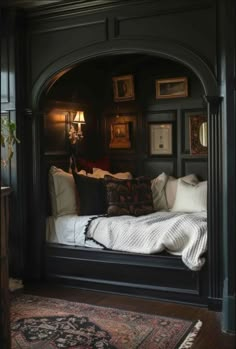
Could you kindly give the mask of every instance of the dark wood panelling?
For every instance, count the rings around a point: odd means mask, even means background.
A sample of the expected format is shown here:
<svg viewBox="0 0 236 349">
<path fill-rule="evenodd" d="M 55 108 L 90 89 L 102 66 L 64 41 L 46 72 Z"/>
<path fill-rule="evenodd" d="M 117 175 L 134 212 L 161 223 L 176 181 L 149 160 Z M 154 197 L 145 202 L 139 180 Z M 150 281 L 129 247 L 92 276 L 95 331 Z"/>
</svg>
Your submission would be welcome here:
<svg viewBox="0 0 236 349">
<path fill-rule="evenodd" d="M 148 122 L 172 122 L 176 121 L 177 115 L 177 111 L 175 110 L 170 110 L 172 111 L 166 110 L 159 110 L 157 109 L 156 111 L 146 112 L 145 111 L 144 116 Z M 156 108 L 158 103 L 158 101 L 156 104 Z M 171 102 L 173 102 L 172 100 Z"/>
<path fill-rule="evenodd" d="M 193 156 L 190 157 L 186 157 L 182 159 L 182 173 L 186 174 L 190 174 L 193 173 L 197 175 L 199 179 L 203 180 L 207 180 L 208 176 L 208 166 L 207 157 L 205 156 L 193 158 L 195 157 Z"/>
<path fill-rule="evenodd" d="M 194 303 L 204 305 L 206 301 L 207 290 L 204 280 L 208 275 L 204 270 L 200 273 L 191 271 L 185 267 L 179 257 L 171 256 L 166 253 L 151 256 L 130 254 L 113 251 L 97 251 L 91 248 L 89 252 L 84 248 L 63 246 L 59 247 L 53 244 L 47 244 L 46 251 L 46 261 L 45 270 L 47 279 L 71 285 L 98 290 L 108 290 L 112 292 L 140 295 L 153 298 L 178 300 L 180 302 Z"/>
<path fill-rule="evenodd" d="M 9 279 L 8 256 L 9 249 L 8 244 L 9 224 L 9 220 L 10 214 L 9 205 L 11 189 L 6 187 L 1 189 L 1 226 L 0 249 L 0 286 L 1 284 L 0 293 L 1 297 L 0 298 L 0 342 L 1 348 L 6 349 L 11 348 L 10 318 L 10 312 L 9 289 Z"/>
<path fill-rule="evenodd" d="M 126 156 L 121 157 L 123 156 L 116 155 L 118 156 L 112 156 L 110 160 L 111 164 L 111 172 L 114 173 L 127 171 L 131 172 L 134 176 L 139 174 L 138 162 L 136 157 Z"/>
<path fill-rule="evenodd" d="M 6 37 L 4 39 L 4 36 L 1 40 L 1 86 L 1 103 L 8 103 L 10 99 L 9 92 L 9 76 L 10 78 L 9 71 L 9 52 L 8 41 Z"/>
<path fill-rule="evenodd" d="M 214 301 L 222 297 L 222 251 L 220 248 L 222 241 L 222 194 L 223 196 L 222 187 L 222 137 L 221 133 L 222 125 L 222 116 L 220 112 L 220 109 L 222 98 L 217 96 L 207 96 L 208 106 L 209 143 L 208 144 L 211 155 L 209 159 L 208 174 L 208 178 L 212 178 L 208 186 L 208 228 L 210 233 L 208 235 L 208 254 L 210 259 L 209 268 L 209 299 Z"/>
<path fill-rule="evenodd" d="M 116 31 L 122 39 L 128 35 L 133 37 L 148 36 L 155 37 L 178 42 L 180 37 L 184 45 L 193 49 L 197 48 L 192 44 L 196 42 L 201 43 L 197 49 L 199 54 L 211 61 L 212 69 L 214 66 L 214 59 L 216 52 L 216 42 L 212 42 L 212 38 L 216 27 L 215 16 L 212 3 L 209 7 L 209 3 L 201 9 L 200 7 L 197 11 L 193 11 L 192 5 L 184 7 L 179 5 L 172 9 L 170 8 L 163 10 L 161 8 L 156 11 L 154 10 L 150 16 L 150 11 L 140 13 L 140 15 L 130 16 L 121 16 L 116 18 Z M 144 26 L 148 18 L 149 26 Z M 211 28 L 209 28 L 209 21 L 211 24 Z M 187 35 L 183 35 L 183 33 L 188 33 Z M 200 17 L 202 21 L 198 21 Z"/>
<path fill-rule="evenodd" d="M 30 42 L 31 40 L 31 51 L 32 79 L 34 80 L 47 66 L 58 58 L 82 47 L 97 43 L 106 40 L 106 20 L 102 19 L 101 21 L 93 22 L 84 22 L 75 24 L 71 23 L 67 26 L 64 25 L 53 27 L 49 29 L 34 31 L 31 35 Z M 47 49 L 47 54 L 42 56 L 41 52 Z"/>
<path fill-rule="evenodd" d="M 44 114 L 44 131 L 45 129 L 44 135 L 45 137 L 44 142 L 44 146 L 47 152 L 65 152 L 67 147 L 68 139 L 68 113 L 61 111 L 52 111 Z"/>
<path fill-rule="evenodd" d="M 167 173 L 169 175 L 175 175 L 176 173 L 176 161 L 171 160 L 173 159 L 168 159 L 162 158 L 157 161 L 153 160 L 146 160 L 144 163 L 144 174 L 152 177 L 153 178 L 157 177 L 157 176 L 163 172 Z"/>
<path fill-rule="evenodd" d="M 15 20 L 14 15 L 7 16 L 5 11 L 2 11 L 1 14 L 1 111 L 6 111 L 11 109 L 15 110 L 15 57 L 14 36 Z"/>
<path fill-rule="evenodd" d="M 224 149 L 225 151 L 222 158 L 223 166 L 222 176 L 224 189 L 223 193 L 224 197 L 223 206 L 223 244 L 225 253 L 223 257 L 224 271 L 223 308 L 223 313 L 222 326 L 224 331 L 230 331 L 235 333 L 236 329 L 235 308 L 236 301 L 235 297 L 236 283 L 236 275 L 235 271 L 236 259 L 235 249 L 236 243 L 236 216 L 235 212 L 236 202 L 236 183 L 235 179 L 236 161 L 236 138 L 235 134 L 236 126 L 236 100 L 235 96 L 236 92 L 236 71 L 235 67 L 236 57 L 236 5 L 234 0 L 230 0 L 225 3 L 218 1 L 219 5 L 219 24 L 223 30 L 218 32 L 220 44 L 219 47 L 221 50 L 219 64 L 223 61 L 225 63 L 221 68 L 221 91 L 225 98 L 222 107 L 222 126 L 225 130 Z"/>
</svg>

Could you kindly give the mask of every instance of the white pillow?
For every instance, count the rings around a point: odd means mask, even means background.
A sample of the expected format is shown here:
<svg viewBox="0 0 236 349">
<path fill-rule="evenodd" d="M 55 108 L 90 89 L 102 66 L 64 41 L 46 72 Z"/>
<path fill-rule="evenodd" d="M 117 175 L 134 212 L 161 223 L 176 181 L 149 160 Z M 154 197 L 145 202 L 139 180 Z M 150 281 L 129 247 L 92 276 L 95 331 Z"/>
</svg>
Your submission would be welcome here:
<svg viewBox="0 0 236 349">
<path fill-rule="evenodd" d="M 121 179 L 131 179 L 133 178 L 131 173 L 129 172 L 122 172 L 113 174 L 108 171 L 103 170 L 98 168 L 93 168 L 93 174 L 87 174 L 87 176 L 97 178 L 104 178 L 105 175 L 109 175 L 116 178 Z"/>
<path fill-rule="evenodd" d="M 53 216 L 56 217 L 65 215 L 70 214 L 77 214 L 78 212 L 77 205 L 76 188 L 73 176 L 72 174 L 66 172 L 59 168 L 52 166 L 49 171 L 49 191 L 51 200 L 52 212 Z"/>
<path fill-rule="evenodd" d="M 163 172 L 158 177 L 154 178 L 151 182 L 151 186 L 153 201 L 153 206 L 156 211 L 164 210 L 168 211 L 168 209 L 165 192 L 165 187 L 168 179 L 168 175 Z"/>
<path fill-rule="evenodd" d="M 170 210 L 173 207 L 176 197 L 177 188 L 178 180 L 181 179 L 185 182 L 192 185 L 196 185 L 199 181 L 195 174 L 192 174 L 185 176 L 178 179 L 174 177 L 171 176 L 170 175 L 166 184 L 165 190 L 166 196 L 167 206 Z"/>
<path fill-rule="evenodd" d="M 200 182 L 196 185 L 192 185 L 188 183 L 181 179 L 178 179 L 176 198 L 173 206 L 172 211 L 185 212 L 195 212 L 206 211 L 207 209 L 207 181 Z"/>
</svg>

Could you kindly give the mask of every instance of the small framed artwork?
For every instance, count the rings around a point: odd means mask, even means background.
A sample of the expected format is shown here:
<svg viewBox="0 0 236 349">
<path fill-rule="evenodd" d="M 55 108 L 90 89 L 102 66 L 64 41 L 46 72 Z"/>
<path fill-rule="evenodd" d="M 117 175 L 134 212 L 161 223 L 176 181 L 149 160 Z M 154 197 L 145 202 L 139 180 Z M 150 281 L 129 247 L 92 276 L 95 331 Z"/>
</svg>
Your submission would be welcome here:
<svg viewBox="0 0 236 349">
<path fill-rule="evenodd" d="M 133 75 L 125 75 L 123 76 L 113 77 L 113 87 L 114 97 L 114 101 L 118 102 L 123 101 L 133 100 L 135 99 L 134 86 L 134 80 Z"/>
<path fill-rule="evenodd" d="M 171 155 L 173 154 L 172 127 L 172 123 L 151 123 L 153 124 L 149 124 L 150 146 L 150 155 Z"/>
<path fill-rule="evenodd" d="M 159 99 L 165 99 L 178 98 L 187 97 L 188 95 L 188 81 L 186 77 L 179 77 L 181 78 L 176 78 L 162 79 L 156 80 L 156 98 Z"/>
<path fill-rule="evenodd" d="M 190 117 L 190 153 L 193 155 L 203 154 L 207 154 L 208 152 L 208 138 L 207 121 L 207 117 L 203 115 L 195 115 Z"/>
<path fill-rule="evenodd" d="M 111 125 L 111 142 L 110 140 L 109 148 L 114 149 L 127 149 L 131 148 L 130 133 L 129 127 L 129 123 L 114 123 L 112 124 Z"/>
</svg>

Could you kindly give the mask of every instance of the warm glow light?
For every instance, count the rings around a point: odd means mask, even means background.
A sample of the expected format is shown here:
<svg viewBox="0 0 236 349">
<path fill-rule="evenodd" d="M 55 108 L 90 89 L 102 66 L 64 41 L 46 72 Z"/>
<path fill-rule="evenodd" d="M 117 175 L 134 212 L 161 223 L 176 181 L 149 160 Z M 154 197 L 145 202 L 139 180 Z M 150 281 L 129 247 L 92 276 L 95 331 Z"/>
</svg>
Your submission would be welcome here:
<svg viewBox="0 0 236 349">
<path fill-rule="evenodd" d="M 71 143 L 74 144 L 79 140 L 83 139 L 83 133 L 81 128 L 81 124 L 85 124 L 84 112 L 82 111 L 77 111 L 77 112 L 74 119 L 72 123 L 77 124 L 77 130 L 72 124 L 69 133 L 69 138 Z"/>
<path fill-rule="evenodd" d="M 77 123 L 83 124 L 85 123 L 84 114 L 84 112 L 82 111 L 77 111 L 76 115 L 74 119 L 74 122 L 79 122 Z"/>
</svg>

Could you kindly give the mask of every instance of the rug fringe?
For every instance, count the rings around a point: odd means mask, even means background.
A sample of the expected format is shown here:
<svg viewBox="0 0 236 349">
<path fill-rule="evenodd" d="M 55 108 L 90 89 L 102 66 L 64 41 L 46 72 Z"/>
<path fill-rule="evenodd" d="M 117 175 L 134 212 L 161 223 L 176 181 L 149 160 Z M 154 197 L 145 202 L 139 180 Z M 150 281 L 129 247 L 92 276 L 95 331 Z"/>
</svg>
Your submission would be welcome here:
<svg viewBox="0 0 236 349">
<path fill-rule="evenodd" d="M 198 333 L 202 326 L 202 321 L 198 320 L 194 327 L 193 328 L 184 341 L 178 349 L 187 349 L 191 348 L 196 337 Z"/>
</svg>

